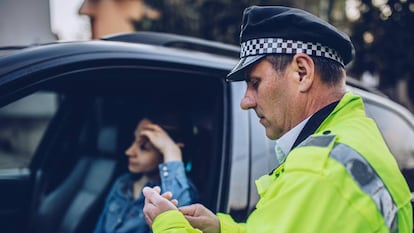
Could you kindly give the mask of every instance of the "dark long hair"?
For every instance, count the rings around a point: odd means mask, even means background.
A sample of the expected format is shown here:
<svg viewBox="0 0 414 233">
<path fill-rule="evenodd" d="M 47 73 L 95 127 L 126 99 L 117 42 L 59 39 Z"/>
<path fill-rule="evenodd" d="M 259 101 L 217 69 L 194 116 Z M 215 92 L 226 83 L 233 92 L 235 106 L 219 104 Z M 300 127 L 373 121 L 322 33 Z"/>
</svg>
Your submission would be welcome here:
<svg viewBox="0 0 414 233">
<path fill-rule="evenodd" d="M 191 137 L 192 133 L 191 122 L 189 118 L 179 110 L 161 109 L 149 109 L 143 114 L 142 119 L 145 118 L 158 125 L 164 129 L 173 140 L 177 143 L 182 143 L 185 145 L 182 152 L 184 157 L 185 150 L 187 144 L 191 143 Z"/>
<path fill-rule="evenodd" d="M 159 126 L 164 129 L 175 143 L 181 143 L 185 146 L 181 149 L 183 161 L 185 160 L 189 153 L 189 148 L 192 143 L 192 132 L 191 123 L 184 114 L 179 111 L 174 111 L 168 110 L 164 108 L 160 108 L 156 109 L 148 108 L 141 116 L 139 121 L 143 119 L 146 119 Z M 134 173 L 130 172 L 130 178 L 133 180 L 138 180 L 143 175 L 140 173 Z M 158 173 L 157 168 L 153 173 Z"/>
</svg>

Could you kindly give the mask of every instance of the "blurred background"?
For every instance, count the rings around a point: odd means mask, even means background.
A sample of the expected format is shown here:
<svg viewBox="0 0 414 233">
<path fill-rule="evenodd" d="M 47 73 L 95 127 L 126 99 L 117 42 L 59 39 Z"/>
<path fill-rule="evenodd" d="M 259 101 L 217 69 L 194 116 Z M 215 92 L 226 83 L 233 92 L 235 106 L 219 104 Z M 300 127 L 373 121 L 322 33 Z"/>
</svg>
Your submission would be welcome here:
<svg viewBox="0 0 414 233">
<path fill-rule="evenodd" d="M 378 88 L 394 100 L 407 107 L 410 111 L 414 112 L 414 0 L 240 0 L 236 1 L 226 0 L 34 0 L 0 0 L 0 47 L 24 46 L 52 42 L 57 40 L 64 41 L 97 39 L 111 34 L 138 31 L 159 31 L 186 35 L 233 44 L 238 44 L 239 29 L 243 9 L 250 5 L 283 5 L 301 8 L 321 17 L 350 35 L 356 49 L 356 55 L 354 61 L 347 68 L 349 75 L 362 81 L 367 85 Z"/>
</svg>

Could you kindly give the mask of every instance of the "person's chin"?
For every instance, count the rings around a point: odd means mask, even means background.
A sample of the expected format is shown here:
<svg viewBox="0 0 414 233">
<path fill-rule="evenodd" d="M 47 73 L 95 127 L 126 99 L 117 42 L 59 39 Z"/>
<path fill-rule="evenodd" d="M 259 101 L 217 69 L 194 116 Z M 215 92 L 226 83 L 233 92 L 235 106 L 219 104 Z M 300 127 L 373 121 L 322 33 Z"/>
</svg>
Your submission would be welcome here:
<svg viewBox="0 0 414 233">
<path fill-rule="evenodd" d="M 266 137 L 267 137 L 272 140 L 278 139 L 279 135 L 271 130 L 269 127 L 265 127 L 265 129 Z"/>
<path fill-rule="evenodd" d="M 131 164 L 130 165 L 129 163 L 128 168 L 131 173 L 140 173 L 142 172 L 140 168 L 135 165 Z"/>
<path fill-rule="evenodd" d="M 259 122 L 265 127 L 267 126 L 265 126 L 266 124 L 266 119 L 264 117 L 260 117 L 262 118 L 259 118 Z"/>
<path fill-rule="evenodd" d="M 264 118 L 260 118 L 260 124 L 263 126 L 267 136 L 269 137 L 269 135 L 273 133 L 271 130 L 270 126 L 267 120 L 265 119 L 267 118 L 262 117 Z"/>
</svg>

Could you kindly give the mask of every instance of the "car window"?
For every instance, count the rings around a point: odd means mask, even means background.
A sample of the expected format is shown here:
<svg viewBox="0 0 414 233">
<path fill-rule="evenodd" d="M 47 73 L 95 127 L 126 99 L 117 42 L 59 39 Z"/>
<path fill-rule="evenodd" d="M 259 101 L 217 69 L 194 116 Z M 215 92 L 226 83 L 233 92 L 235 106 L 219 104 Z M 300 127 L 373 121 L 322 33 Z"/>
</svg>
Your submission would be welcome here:
<svg viewBox="0 0 414 233">
<path fill-rule="evenodd" d="M 406 169 L 414 169 L 414 144 L 411 142 L 414 137 L 414 115 L 409 110 L 397 103 L 384 96 L 374 94 L 355 87 L 347 86 L 348 90 L 360 95 L 363 99 L 367 116 L 368 116 L 374 119 L 378 127 L 384 138 L 384 139 L 390 150 L 396 159 L 401 170 Z"/>
<path fill-rule="evenodd" d="M 55 113 L 57 108 L 57 97 L 55 93 L 41 92 L 37 92 L 13 102 L 0 108 L 0 170 L 6 169 L 25 168 L 29 166 L 32 157 L 46 129 L 48 124 Z"/>
<path fill-rule="evenodd" d="M 414 138 L 414 129 L 412 123 L 401 114 L 398 112 L 384 105 L 380 105 L 377 103 L 366 101 L 366 109 L 367 115 L 373 118 L 376 122 L 386 142 L 397 161 L 400 169 L 410 169 L 414 168 L 414 145 L 411 139 Z"/>
</svg>

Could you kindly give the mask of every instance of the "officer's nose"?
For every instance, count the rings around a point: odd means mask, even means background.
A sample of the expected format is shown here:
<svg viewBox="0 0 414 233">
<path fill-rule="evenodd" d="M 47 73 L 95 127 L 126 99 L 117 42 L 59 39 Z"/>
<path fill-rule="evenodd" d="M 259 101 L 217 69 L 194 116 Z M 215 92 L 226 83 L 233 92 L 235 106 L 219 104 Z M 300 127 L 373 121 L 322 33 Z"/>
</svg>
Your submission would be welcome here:
<svg viewBox="0 0 414 233">
<path fill-rule="evenodd" d="M 240 103 L 240 107 L 245 110 L 246 110 L 257 107 L 256 106 L 256 99 L 248 89 L 247 89 L 245 94 L 241 100 Z"/>
<path fill-rule="evenodd" d="M 78 11 L 79 16 L 80 15 L 84 15 L 93 17 L 94 15 L 95 9 L 97 4 L 97 0 L 84 0 L 84 1 L 80 7 Z"/>
</svg>

